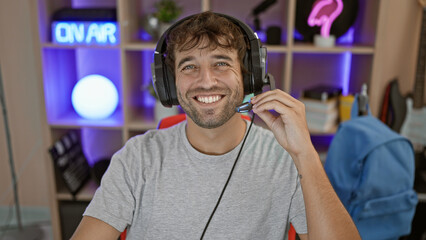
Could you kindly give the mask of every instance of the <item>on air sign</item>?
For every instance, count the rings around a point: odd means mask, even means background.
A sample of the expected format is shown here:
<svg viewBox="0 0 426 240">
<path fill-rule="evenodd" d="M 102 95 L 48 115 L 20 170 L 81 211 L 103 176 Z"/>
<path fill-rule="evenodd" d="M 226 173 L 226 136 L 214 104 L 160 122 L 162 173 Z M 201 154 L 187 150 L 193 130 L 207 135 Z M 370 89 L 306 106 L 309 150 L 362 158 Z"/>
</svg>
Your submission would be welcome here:
<svg viewBox="0 0 426 240">
<path fill-rule="evenodd" d="M 52 38 L 53 42 L 57 44 L 72 45 L 115 45 L 119 44 L 119 30 L 117 22 L 91 22 L 73 21 L 75 22 L 67 21 L 54 21 L 52 24 Z"/>
</svg>

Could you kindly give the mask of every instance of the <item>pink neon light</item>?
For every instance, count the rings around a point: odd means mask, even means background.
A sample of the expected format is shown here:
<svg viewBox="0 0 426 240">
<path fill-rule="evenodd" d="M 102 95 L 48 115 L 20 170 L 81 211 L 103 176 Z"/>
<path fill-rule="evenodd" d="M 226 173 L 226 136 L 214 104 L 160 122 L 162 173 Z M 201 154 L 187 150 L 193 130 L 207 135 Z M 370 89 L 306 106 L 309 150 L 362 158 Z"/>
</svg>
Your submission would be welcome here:
<svg viewBox="0 0 426 240">
<path fill-rule="evenodd" d="M 314 4 L 311 12 L 308 18 L 308 25 L 312 27 L 315 26 L 321 26 L 321 35 L 324 37 L 329 37 L 330 33 L 331 26 L 334 21 L 341 13 L 343 9 L 343 4 L 342 0 L 317 0 Z"/>
</svg>

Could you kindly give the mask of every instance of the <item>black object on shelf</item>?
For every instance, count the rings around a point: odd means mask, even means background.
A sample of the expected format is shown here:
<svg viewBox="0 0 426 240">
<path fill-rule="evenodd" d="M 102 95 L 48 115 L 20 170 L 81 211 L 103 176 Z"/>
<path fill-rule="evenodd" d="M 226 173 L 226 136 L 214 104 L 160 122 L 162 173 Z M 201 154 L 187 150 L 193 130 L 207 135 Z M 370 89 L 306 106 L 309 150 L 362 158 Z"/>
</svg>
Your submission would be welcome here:
<svg viewBox="0 0 426 240">
<path fill-rule="evenodd" d="M 276 0 L 264 0 L 253 9 L 251 14 L 254 16 L 254 30 L 257 31 L 261 30 L 261 25 L 260 20 L 258 16 L 261 13 L 265 11 L 270 7 L 278 1 Z"/>
<path fill-rule="evenodd" d="M 340 87 L 333 86 L 329 85 L 318 85 L 311 88 L 305 89 L 303 92 L 303 97 L 306 98 L 315 99 L 325 101 L 337 96 L 341 95 L 342 91 L 342 88 Z"/>
<path fill-rule="evenodd" d="M 273 45 L 277 45 L 281 44 L 281 28 L 278 26 L 271 26 L 266 29 L 267 40 L 267 44 Z"/>
<path fill-rule="evenodd" d="M 89 203 L 88 201 L 60 201 L 58 205 L 60 221 L 62 239 L 70 239 L 77 228 L 82 219 L 83 214 Z"/>
<path fill-rule="evenodd" d="M 78 192 L 84 185 L 90 177 L 90 167 L 82 150 L 81 144 L 80 140 L 76 131 L 70 131 L 54 143 L 55 144 L 48 149 L 54 162 L 55 166 L 61 174 L 66 186 L 72 195 L 75 196 Z"/>
<path fill-rule="evenodd" d="M 54 13 L 52 17 L 52 21 L 95 21 L 116 22 L 117 20 L 116 8 L 62 8 Z"/>
<path fill-rule="evenodd" d="M 97 161 L 96 162 L 93 166 L 92 169 L 94 178 L 98 185 L 99 185 L 104 174 L 108 168 L 110 163 L 110 159 L 108 158 L 104 158 L 106 159 L 101 159 Z"/>
</svg>

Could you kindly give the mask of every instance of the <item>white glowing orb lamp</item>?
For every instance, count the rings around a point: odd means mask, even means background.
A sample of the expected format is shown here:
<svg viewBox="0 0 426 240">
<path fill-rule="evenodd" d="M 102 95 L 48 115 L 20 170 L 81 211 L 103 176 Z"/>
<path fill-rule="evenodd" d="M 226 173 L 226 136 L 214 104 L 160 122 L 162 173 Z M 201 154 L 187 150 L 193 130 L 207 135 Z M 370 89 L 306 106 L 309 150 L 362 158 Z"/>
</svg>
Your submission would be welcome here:
<svg viewBox="0 0 426 240">
<path fill-rule="evenodd" d="M 81 118 L 96 120 L 104 119 L 109 117 L 115 110 L 118 104 L 118 92 L 115 86 L 112 81 L 105 77 L 97 74 L 92 74 L 80 79 L 74 87 L 72 93 L 72 104 L 75 110 Z"/>
</svg>

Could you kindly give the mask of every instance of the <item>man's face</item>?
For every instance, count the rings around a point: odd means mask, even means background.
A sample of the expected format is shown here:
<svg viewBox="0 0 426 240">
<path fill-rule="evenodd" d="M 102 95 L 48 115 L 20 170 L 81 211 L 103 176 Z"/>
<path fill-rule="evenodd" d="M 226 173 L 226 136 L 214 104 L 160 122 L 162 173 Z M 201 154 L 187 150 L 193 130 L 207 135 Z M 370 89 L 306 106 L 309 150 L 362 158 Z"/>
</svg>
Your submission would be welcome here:
<svg viewBox="0 0 426 240">
<path fill-rule="evenodd" d="M 244 94 L 241 69 L 236 50 L 231 50 L 220 48 L 213 50 L 209 48 L 198 47 L 191 50 L 175 53 L 175 69 L 177 92 L 179 103 L 185 112 L 198 126 L 209 129 L 219 127 L 228 121 L 235 113 L 235 107 L 243 101 Z M 209 46 L 204 41 L 200 46 Z"/>
</svg>

